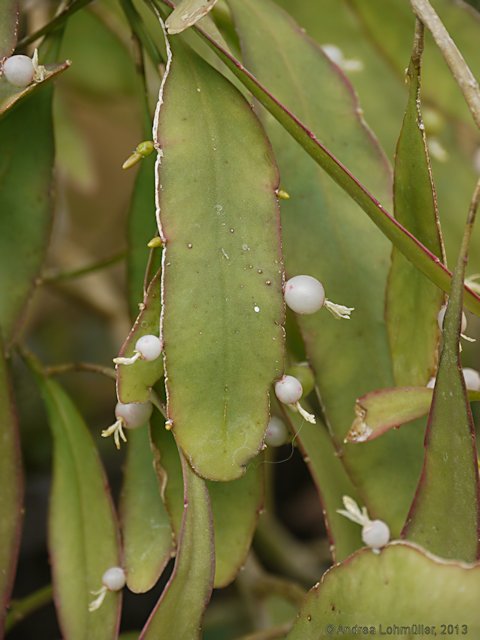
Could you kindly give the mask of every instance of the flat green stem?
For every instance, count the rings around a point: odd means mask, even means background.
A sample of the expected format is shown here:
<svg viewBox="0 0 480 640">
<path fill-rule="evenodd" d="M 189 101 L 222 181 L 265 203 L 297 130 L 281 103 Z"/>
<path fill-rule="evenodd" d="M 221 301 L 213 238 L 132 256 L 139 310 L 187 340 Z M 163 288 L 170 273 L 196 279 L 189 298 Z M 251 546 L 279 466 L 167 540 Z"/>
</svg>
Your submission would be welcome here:
<svg viewBox="0 0 480 640">
<path fill-rule="evenodd" d="M 42 275 L 37 281 L 37 285 L 56 283 L 56 282 L 66 280 L 77 279 L 107 268 L 116 264 L 123 260 L 126 256 L 126 252 L 122 251 L 114 255 L 96 262 L 90 265 L 77 269 L 65 271 L 55 271 Z"/>
<path fill-rule="evenodd" d="M 17 44 L 17 48 L 22 48 L 38 39 L 48 33 L 62 26 L 69 17 L 93 1 L 91 0 L 78 0 L 72 3 L 63 11 L 55 16 L 55 18 L 45 25 L 33 33 L 22 38 Z"/>
<path fill-rule="evenodd" d="M 255 547 L 258 551 L 260 556 L 264 558 L 276 568 L 302 583 L 309 586 L 318 580 L 324 569 L 320 558 L 295 540 L 270 513 L 263 513 L 259 520 L 255 536 Z"/>
<path fill-rule="evenodd" d="M 21 600 L 11 602 L 10 609 L 6 618 L 5 631 L 8 632 L 18 623 L 27 617 L 32 613 L 48 604 L 52 600 L 53 590 L 51 585 L 47 585 L 29 595 Z"/>
<path fill-rule="evenodd" d="M 160 67 L 164 62 L 163 58 L 150 35 L 146 29 L 143 21 L 140 15 L 131 1 L 132 0 L 121 0 L 122 9 L 129 23 L 134 35 L 142 45 L 153 63 L 156 67 Z"/>
<path fill-rule="evenodd" d="M 70 363 L 48 366 L 43 369 L 44 376 L 53 376 L 71 372 L 83 372 L 98 373 L 116 381 L 116 373 L 113 368 L 101 366 L 94 363 L 77 362 L 75 363 Z"/>
<path fill-rule="evenodd" d="M 384 234 L 414 266 L 427 276 L 431 281 L 448 294 L 451 286 L 451 273 L 442 262 L 441 258 L 436 256 L 390 214 L 386 209 L 346 167 L 317 139 L 316 135 L 274 96 L 233 56 L 219 45 L 212 37 L 196 25 L 192 28 L 201 36 L 242 83 L 277 120 L 284 128 L 325 171 L 364 211 Z M 475 314 L 480 316 L 480 298 L 469 287 L 465 286 L 465 306 Z M 159 5 L 164 5 L 171 8 L 175 5 L 169 0 L 145 0 L 154 12 L 160 11 Z"/>
<path fill-rule="evenodd" d="M 417 17 L 430 31 L 433 37 L 463 94 L 466 102 L 470 110 L 476 124 L 480 129 L 480 90 L 478 82 L 466 62 L 458 48 L 428 0 L 411 0 L 411 4 L 414 12 Z"/>
</svg>

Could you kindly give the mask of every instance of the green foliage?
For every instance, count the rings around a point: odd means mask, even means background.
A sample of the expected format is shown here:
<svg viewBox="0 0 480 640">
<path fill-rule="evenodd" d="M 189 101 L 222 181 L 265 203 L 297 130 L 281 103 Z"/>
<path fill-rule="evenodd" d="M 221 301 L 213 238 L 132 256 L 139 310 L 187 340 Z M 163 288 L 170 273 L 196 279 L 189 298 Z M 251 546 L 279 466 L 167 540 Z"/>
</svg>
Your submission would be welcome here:
<svg viewBox="0 0 480 640">
<path fill-rule="evenodd" d="M 0 398 L 0 423 L 2 427 L 2 455 L 0 461 L 0 512 L 3 516 L 0 520 L 0 565 L 3 569 L 0 573 L 0 600 L 3 606 L 0 621 L 0 629 L 4 623 L 4 612 L 9 601 L 13 582 L 22 516 L 21 508 L 23 492 L 23 482 L 20 458 L 17 418 L 15 414 L 8 373 L 7 366 L 2 354 L 0 358 L 0 383 L 2 391 Z"/>
<path fill-rule="evenodd" d="M 442 292 L 423 277 L 395 248 L 392 257 L 386 303 L 386 317 L 394 368 L 394 378 L 397 385 L 424 385 L 435 372 L 439 335 L 437 316 L 443 301 Z M 395 217 L 425 245 L 435 255 L 443 259 L 444 254 L 426 141 L 420 106 L 420 66 L 423 47 L 423 28 L 415 35 L 415 46 L 408 71 L 409 93 L 407 108 L 395 155 L 394 196 Z"/>
<path fill-rule="evenodd" d="M 313 640 L 361 622 L 386 627 L 392 624 L 454 625 L 453 635 L 477 636 L 480 505 L 474 405 L 480 398 L 480 374 L 465 387 L 462 365 L 475 366 L 480 348 L 459 334 L 480 338 L 478 317 L 468 316 L 469 330 L 460 329 L 463 307 L 480 316 L 480 288 L 474 277 L 464 286 L 470 245 L 469 275 L 480 267 L 475 217 L 480 200 L 480 137 L 476 128 L 480 92 L 461 58 L 452 59 L 452 40 L 438 37 L 439 21 L 421 25 L 405 0 L 295 0 L 143 0 L 75 0 L 37 15 L 28 2 L 0 4 L 0 61 L 14 54 L 34 54 L 30 43 L 39 43 L 39 67 L 30 85 L 16 89 L 0 72 L 0 441 L 0 600 L 12 609 L 0 618 L 6 631 L 32 616 L 53 597 L 57 621 L 65 640 L 132 638 L 164 640 L 283 638 Z M 24 498 L 17 421 L 25 454 L 27 501 L 35 474 L 51 475 L 48 534 L 35 525 L 30 532 L 51 559 L 51 586 L 12 584 L 18 561 L 21 576 L 29 573 L 28 548 L 19 553 Z M 478 73 L 478 14 L 460 2 L 431 0 L 474 72 Z M 303 273 L 323 283 L 327 307 L 310 315 L 285 311 L 284 280 Z M 114 423 L 128 435 L 121 453 L 100 437 L 117 399 L 134 413 Z M 281 404 L 273 386 L 285 374 L 296 376 L 304 388 L 298 403 Z M 148 334 L 161 338 L 161 355 L 150 362 L 136 354 L 136 342 Z M 130 594 L 122 611 L 121 585 L 101 585 L 105 570 L 121 566 Z M 140 402 L 154 405 L 148 425 L 134 419 Z M 355 309 L 347 320 L 331 316 L 332 301 Z M 444 300 L 449 302 L 442 331 L 436 318 Z M 52 463 L 31 453 L 40 446 L 51 453 Z M 284 433 L 281 447 L 271 445 L 274 428 Z M 103 603 L 92 611 L 93 592 L 101 588 Z M 431 9 L 428 0 L 412 0 L 412 7 Z M 446 255 L 458 262 L 452 276 L 446 266 Z M 118 495 L 119 522 L 109 494 Z M 424 386 L 435 375 L 435 389 Z"/>
<path fill-rule="evenodd" d="M 43 378 L 40 371 L 37 376 L 48 415 L 53 437 L 53 475 L 49 514 L 49 548 L 52 561 L 52 577 L 59 616 L 59 622 L 66 637 L 74 639 L 91 638 L 101 640 L 116 637 L 121 601 L 119 594 L 109 593 L 100 609 L 90 614 L 88 606 L 93 599 L 92 592 L 102 587 L 102 574 L 106 569 L 119 565 L 119 543 L 116 522 L 102 467 L 94 444 L 86 426 L 69 398 L 56 382 Z"/>
<path fill-rule="evenodd" d="M 435 627 L 438 635 L 451 624 L 459 624 L 459 634 L 474 637 L 480 630 L 476 607 L 480 586 L 479 567 L 446 562 L 425 553 L 422 549 L 403 543 L 396 543 L 386 548 L 377 556 L 369 550 L 361 550 L 344 563 L 332 569 L 308 595 L 297 621 L 287 636 L 288 640 L 314 640 L 332 635 L 332 626 L 336 629 L 357 625 L 374 626 L 378 635 L 381 624 L 385 633 L 395 624 L 400 627 L 421 624 L 424 629 L 418 628 L 409 637 L 433 635 L 426 627 Z M 356 634 L 345 629 L 345 637 L 353 638 Z M 406 628 L 404 636 L 408 637 L 409 632 Z"/>
<path fill-rule="evenodd" d="M 175 438 L 195 470 L 204 477 L 215 480 L 232 480 L 242 475 L 245 464 L 259 451 L 268 413 L 268 387 L 282 372 L 283 315 L 281 295 L 282 277 L 277 206 L 274 192 L 278 178 L 271 152 L 260 126 L 243 97 L 222 77 L 196 55 L 178 43 L 174 46 L 171 66 L 163 90 L 163 102 L 155 128 L 156 141 L 162 151 L 158 180 L 158 202 L 162 237 L 165 241 L 162 281 L 163 312 L 162 333 L 165 344 L 166 387 L 168 396 L 168 416 L 172 421 Z"/>
</svg>

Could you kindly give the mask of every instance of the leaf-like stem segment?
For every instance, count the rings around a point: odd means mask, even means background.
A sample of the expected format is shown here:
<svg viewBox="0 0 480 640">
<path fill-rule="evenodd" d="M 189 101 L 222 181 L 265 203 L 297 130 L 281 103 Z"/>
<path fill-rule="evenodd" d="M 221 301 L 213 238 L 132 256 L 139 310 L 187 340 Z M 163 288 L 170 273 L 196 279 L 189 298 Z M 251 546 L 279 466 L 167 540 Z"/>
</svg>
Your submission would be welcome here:
<svg viewBox="0 0 480 640">
<path fill-rule="evenodd" d="M 22 48 L 63 25 L 69 17 L 79 10 L 88 5 L 93 0 L 78 0 L 69 4 L 65 10 L 56 15 L 54 19 L 33 33 L 21 39 L 17 44 L 17 48 Z"/>
<path fill-rule="evenodd" d="M 382 232 L 416 268 L 421 271 L 442 290 L 448 293 L 451 285 L 451 274 L 442 261 L 440 257 L 436 256 L 411 233 L 403 227 L 348 169 L 317 139 L 316 135 L 274 96 L 233 56 L 196 24 L 193 28 L 202 37 L 217 55 L 242 83 L 277 120 L 284 128 L 326 172 L 367 214 Z M 480 298 L 469 288 L 465 286 L 465 306 L 480 316 Z M 172 8 L 174 4 L 169 0 L 145 0 L 153 11 L 161 4 Z"/>
<path fill-rule="evenodd" d="M 51 585 L 47 585 L 22 599 L 17 601 L 12 601 L 9 611 L 6 618 L 5 631 L 7 632 L 24 619 L 37 610 L 47 605 L 52 600 L 53 590 Z"/>
<path fill-rule="evenodd" d="M 466 102 L 470 110 L 476 124 L 480 129 L 480 90 L 478 82 L 464 59 L 461 53 L 428 0 L 411 0 L 411 4 L 414 12 L 419 19 L 430 31 L 463 94 Z"/>
</svg>

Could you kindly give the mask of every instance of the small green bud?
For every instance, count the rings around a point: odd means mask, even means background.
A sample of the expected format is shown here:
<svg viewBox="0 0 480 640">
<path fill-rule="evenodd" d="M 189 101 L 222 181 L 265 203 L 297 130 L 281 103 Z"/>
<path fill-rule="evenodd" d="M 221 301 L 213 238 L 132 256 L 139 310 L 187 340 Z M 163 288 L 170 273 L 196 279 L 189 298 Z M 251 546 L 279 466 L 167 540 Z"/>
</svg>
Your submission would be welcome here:
<svg viewBox="0 0 480 640">
<path fill-rule="evenodd" d="M 144 158 L 150 155 L 154 150 L 155 149 L 153 141 L 149 140 L 145 141 L 143 141 L 137 145 L 137 146 L 135 150 L 138 154 Z"/>
</svg>

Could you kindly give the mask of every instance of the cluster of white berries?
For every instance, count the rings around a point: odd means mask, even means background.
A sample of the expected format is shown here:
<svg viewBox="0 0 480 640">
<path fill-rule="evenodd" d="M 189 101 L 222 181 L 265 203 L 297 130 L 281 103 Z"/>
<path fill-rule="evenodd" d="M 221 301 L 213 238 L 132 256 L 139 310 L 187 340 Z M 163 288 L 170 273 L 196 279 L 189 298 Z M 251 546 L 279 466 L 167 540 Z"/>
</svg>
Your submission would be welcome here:
<svg viewBox="0 0 480 640">
<path fill-rule="evenodd" d="M 102 577 L 102 586 L 99 590 L 90 592 L 97 597 L 90 603 L 88 608 L 90 612 L 97 610 L 102 604 L 108 591 L 114 592 L 119 591 L 126 585 L 126 578 L 124 570 L 120 567 L 111 567 L 105 571 Z"/>
<path fill-rule="evenodd" d="M 299 275 L 291 278 L 285 283 L 284 292 L 285 304 L 295 312 L 302 315 L 312 314 L 324 307 L 337 319 L 349 319 L 354 308 L 336 304 L 326 299 L 324 287 L 320 281 L 310 275 Z M 299 379 L 291 375 L 285 375 L 275 383 L 275 393 L 278 400 L 299 412 L 305 420 L 311 423 L 316 423 L 315 417 L 300 406 L 300 400 L 304 394 L 303 386 Z"/>
<path fill-rule="evenodd" d="M 36 49 L 32 58 L 25 55 L 15 55 L 10 57 L 5 60 L 2 66 L 2 73 L 5 79 L 12 85 L 19 88 L 25 88 L 33 82 L 40 82 L 44 80 L 45 76 L 45 68 L 38 64 L 38 52 Z"/>
<path fill-rule="evenodd" d="M 102 437 L 108 437 L 113 435 L 114 441 L 117 449 L 120 449 L 120 440 L 127 443 L 127 440 L 124 432 L 124 428 L 129 429 L 135 429 L 145 425 L 151 415 L 153 407 L 151 402 L 137 403 L 125 403 L 117 402 L 115 409 L 116 422 L 101 432 Z"/>
<path fill-rule="evenodd" d="M 345 509 L 336 510 L 339 514 L 358 524 L 362 527 L 362 541 L 376 553 L 390 541 L 390 531 L 388 526 L 383 520 L 370 520 L 366 507 L 360 509 L 356 502 L 348 496 L 343 496 L 343 502 Z"/>
<path fill-rule="evenodd" d="M 127 403 L 117 402 L 115 409 L 115 413 L 116 421 L 101 433 L 102 437 L 106 437 L 113 436 L 116 448 L 120 450 L 121 441 L 128 442 L 124 430 L 125 429 L 136 429 L 146 424 L 150 417 L 153 409 L 152 403 L 148 401 L 141 403 Z M 154 361 L 159 357 L 163 349 L 162 341 L 155 335 L 148 334 L 139 338 L 135 344 L 134 355 L 130 357 L 117 357 L 112 360 L 117 365 L 133 365 L 137 360 Z"/>
</svg>

